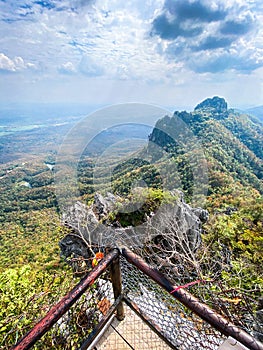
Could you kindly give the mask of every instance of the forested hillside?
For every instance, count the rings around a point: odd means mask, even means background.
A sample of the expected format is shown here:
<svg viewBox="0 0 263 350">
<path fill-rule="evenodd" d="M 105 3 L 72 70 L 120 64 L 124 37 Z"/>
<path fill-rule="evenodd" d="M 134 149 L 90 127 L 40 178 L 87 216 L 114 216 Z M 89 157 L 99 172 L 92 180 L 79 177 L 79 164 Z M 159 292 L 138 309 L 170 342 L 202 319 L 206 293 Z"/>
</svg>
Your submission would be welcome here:
<svg viewBox="0 0 263 350">
<path fill-rule="evenodd" d="M 263 125 L 254 121 L 247 115 L 243 115 L 227 109 L 225 100 L 218 98 L 209 99 L 198 105 L 192 113 L 182 112 L 175 112 L 172 118 L 167 117 L 157 122 L 156 127 L 150 136 L 149 140 L 152 140 L 173 153 L 174 157 L 178 157 L 178 150 L 173 152 L 172 147 L 164 138 L 166 137 L 165 130 L 169 130 L 175 122 L 173 118 L 177 117 L 183 120 L 202 144 L 206 159 L 208 163 L 209 175 L 209 194 L 216 192 L 223 193 L 224 189 L 229 191 L 229 184 L 238 182 L 245 187 L 253 188 L 262 193 L 263 189 L 262 184 L 263 170 L 262 166 L 263 152 Z M 185 172 L 182 176 L 186 176 Z"/>
<path fill-rule="evenodd" d="M 262 284 L 263 212 L 263 203 L 262 199 L 263 187 L 262 179 L 263 175 L 263 127 L 255 118 L 229 110 L 225 101 L 217 96 L 212 99 L 208 99 L 198 105 L 192 113 L 182 112 L 175 112 L 172 118 L 166 117 L 158 122 L 149 139 L 169 149 L 177 163 L 184 158 L 177 146 L 170 143 L 163 130 L 169 130 L 175 122 L 173 118 L 178 117 L 184 121 L 198 138 L 202 144 L 208 167 L 208 193 L 205 207 L 210 211 L 210 219 L 206 225 L 203 239 L 209 242 L 214 242 L 211 246 L 211 251 L 216 251 L 222 243 L 228 248 L 232 255 L 233 270 L 238 278 L 231 279 L 231 283 L 242 285 L 243 288 L 262 288 Z M 186 194 L 188 194 L 192 184 L 192 178 L 191 173 L 184 171 L 180 173 Z M 186 159 L 182 163 L 187 164 Z"/>
</svg>

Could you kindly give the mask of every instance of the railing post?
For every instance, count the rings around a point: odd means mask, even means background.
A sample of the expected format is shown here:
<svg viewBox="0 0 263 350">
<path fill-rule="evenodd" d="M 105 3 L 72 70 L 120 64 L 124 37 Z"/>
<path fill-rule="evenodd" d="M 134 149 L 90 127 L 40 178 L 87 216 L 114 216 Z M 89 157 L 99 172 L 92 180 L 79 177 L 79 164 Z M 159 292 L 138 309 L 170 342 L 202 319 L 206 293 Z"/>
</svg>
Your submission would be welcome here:
<svg viewBox="0 0 263 350">
<path fill-rule="evenodd" d="M 112 283 L 114 296 L 115 300 L 122 295 L 122 281 L 121 276 L 120 261 L 119 257 L 116 257 L 110 267 L 110 275 Z M 117 316 L 116 314 L 117 319 L 121 321 L 125 318 L 123 301 L 121 300 L 118 306 L 117 307 Z"/>
</svg>

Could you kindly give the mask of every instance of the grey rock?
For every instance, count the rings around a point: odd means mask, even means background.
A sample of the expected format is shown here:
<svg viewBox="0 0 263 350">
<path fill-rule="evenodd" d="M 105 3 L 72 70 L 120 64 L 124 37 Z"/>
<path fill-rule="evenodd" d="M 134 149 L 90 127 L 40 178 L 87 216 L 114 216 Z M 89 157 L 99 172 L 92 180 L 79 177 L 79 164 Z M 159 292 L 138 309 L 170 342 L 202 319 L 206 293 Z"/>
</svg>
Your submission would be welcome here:
<svg viewBox="0 0 263 350">
<path fill-rule="evenodd" d="M 116 202 L 117 196 L 116 198 L 113 194 L 109 193 L 104 197 L 99 193 L 96 193 L 94 196 L 93 210 L 97 215 L 99 219 L 101 219 L 105 218 L 114 207 L 114 205 Z"/>
<path fill-rule="evenodd" d="M 82 203 L 78 202 L 64 214 L 64 223 L 72 229 L 74 235 L 70 234 L 64 237 L 60 243 L 60 248 L 63 255 L 67 257 L 72 256 L 82 256 L 86 258 L 91 256 L 91 251 L 87 248 L 91 246 L 95 247 L 99 245 L 115 247 L 119 247 L 125 245 L 129 247 L 140 247 L 144 245 L 150 244 L 155 240 L 161 240 L 169 250 L 180 249 L 180 244 L 183 244 L 193 251 L 197 250 L 201 243 L 202 222 L 208 219 L 208 212 L 200 208 L 192 208 L 184 201 L 183 194 L 177 190 L 170 193 L 176 198 L 175 202 L 171 204 L 165 204 L 160 207 L 157 212 L 147 216 L 144 223 L 136 227 L 131 226 L 123 228 L 118 225 L 112 226 L 105 220 L 108 216 L 109 212 L 113 210 L 118 197 L 108 193 L 105 197 L 97 193 L 94 198 L 94 203 L 89 207 Z"/>
<path fill-rule="evenodd" d="M 86 245 L 82 239 L 76 235 L 71 234 L 67 234 L 59 243 L 59 244 L 61 251 L 61 255 L 67 258 L 72 257 L 76 258 L 77 257 L 82 257 L 86 259 L 90 257 L 90 253 L 87 249 Z"/>
<path fill-rule="evenodd" d="M 195 215 L 199 218 L 202 223 L 203 223 L 207 222 L 209 218 L 209 214 L 207 210 L 200 208 L 193 208 L 192 210 Z"/>
</svg>

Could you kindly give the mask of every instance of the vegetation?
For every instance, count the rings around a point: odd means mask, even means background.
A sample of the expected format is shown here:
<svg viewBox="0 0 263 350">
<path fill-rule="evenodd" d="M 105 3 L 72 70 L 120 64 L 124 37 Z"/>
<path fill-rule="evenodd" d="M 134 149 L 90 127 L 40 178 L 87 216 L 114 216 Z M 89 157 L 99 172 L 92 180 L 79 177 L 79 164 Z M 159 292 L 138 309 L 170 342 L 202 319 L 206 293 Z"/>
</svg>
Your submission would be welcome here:
<svg viewBox="0 0 263 350">
<path fill-rule="evenodd" d="M 111 225 L 117 223 L 124 227 L 131 226 L 136 226 L 140 225 L 145 222 L 145 218 L 149 215 L 157 210 L 162 204 L 166 204 L 174 202 L 178 198 L 171 196 L 170 193 L 159 189 L 149 188 L 137 188 L 137 191 L 131 193 L 126 197 L 124 201 L 121 200 L 115 204 L 115 209 L 109 215 L 108 220 Z"/>
<path fill-rule="evenodd" d="M 183 120 L 201 142 L 207 162 L 209 177 L 208 195 L 206 202 L 206 206 L 210 214 L 210 220 L 205 226 L 203 238 L 209 248 L 211 256 L 225 247 L 232 256 L 228 263 L 233 267 L 227 270 L 221 277 L 226 278 L 231 286 L 247 290 L 254 289 L 259 293 L 263 285 L 263 259 L 262 255 L 263 241 L 262 233 L 263 217 L 262 195 L 263 191 L 262 177 L 263 165 L 263 126 L 248 116 L 227 109 L 227 105 L 223 99 L 217 97 L 207 100 L 197 106 L 193 113 L 181 112 L 175 112 L 172 118 L 166 117 L 158 121 L 157 125 L 158 129 L 153 131 L 149 140 L 158 140 L 159 144 L 167 149 L 178 164 L 179 159 L 188 155 L 180 145 L 180 142 L 176 145 L 167 139 L 166 131 L 171 134 L 171 128 L 176 122 L 177 117 Z M 189 189 L 192 185 L 192 174 L 184 168 L 181 173 L 183 189 L 189 196 Z"/>
<path fill-rule="evenodd" d="M 52 173 L 43 162 L 36 161 L 32 163 L 26 162 L 9 165 L 2 167 L 0 211 L 0 240 L 1 244 L 0 257 L 0 337 L 0 349 L 6 349 L 28 331 L 36 321 L 48 311 L 52 304 L 58 301 L 76 282 L 73 278 L 71 269 L 60 259 L 59 240 L 65 235 L 65 229 L 60 226 L 60 220 L 55 205 L 55 198 L 52 187 Z M 32 186 L 28 187 L 25 184 L 29 183 Z"/>
<path fill-rule="evenodd" d="M 117 194 L 128 198 L 119 204 L 123 208 L 131 203 L 138 205 L 133 212 L 113 211 L 108 219 L 112 222 L 118 221 L 123 226 L 140 224 L 144 215 L 153 211 L 162 203 L 170 203 L 169 193 L 162 190 L 167 187 L 161 174 L 166 173 L 165 181 L 169 182 L 171 189 L 178 188 L 184 191 L 187 200 L 191 201 L 194 191 L 191 152 L 194 146 L 190 144 L 187 150 L 181 141 L 170 136 L 176 122 L 176 117 L 181 118 L 201 143 L 207 162 L 209 179 L 207 199 L 205 205 L 211 217 L 204 227 L 203 238 L 207 255 L 204 264 L 214 259 L 228 256 L 224 269 L 218 273 L 215 265 L 213 273 L 229 287 L 252 292 L 256 297 L 261 294 L 263 284 L 262 257 L 263 239 L 262 170 L 263 152 L 263 127 L 256 119 L 227 109 L 226 103 L 218 98 L 199 105 L 192 113 L 176 112 L 172 118 L 166 116 L 158 122 L 149 137 L 150 145 L 141 152 L 120 165 L 112 159 L 108 160 L 114 168 L 110 178 L 100 168 L 96 169 L 100 176 L 100 184 L 93 183 L 94 158 L 86 151 L 78 166 L 78 176 L 80 193 L 84 201 L 90 201 L 98 188 L 106 192 L 110 187 Z M 57 129 L 45 136 L 49 146 L 39 156 L 34 146 L 36 139 L 40 137 L 39 131 L 35 133 L 20 133 L 15 140 L 13 149 L 7 149 L 8 142 L 13 140 L 9 134 L 1 139 L 0 151 L 2 152 L 0 175 L 0 338 L 1 349 L 6 349 L 25 333 L 76 281 L 67 265 L 60 259 L 59 242 L 65 233 L 65 228 L 61 227 L 56 198 L 54 192 L 52 171 L 44 163 L 54 164 L 55 150 L 51 140 L 61 140 L 61 135 Z M 145 191 L 143 205 L 133 192 L 134 184 L 146 186 L 150 189 Z M 25 143 L 30 157 L 20 158 L 21 142 Z M 151 153 L 151 160 L 147 160 L 146 154 L 150 153 L 151 142 L 158 145 L 158 151 Z M 46 342 L 47 349 L 52 349 L 52 339 Z M 38 145 L 39 150 L 43 146 L 42 141 Z"/>
</svg>

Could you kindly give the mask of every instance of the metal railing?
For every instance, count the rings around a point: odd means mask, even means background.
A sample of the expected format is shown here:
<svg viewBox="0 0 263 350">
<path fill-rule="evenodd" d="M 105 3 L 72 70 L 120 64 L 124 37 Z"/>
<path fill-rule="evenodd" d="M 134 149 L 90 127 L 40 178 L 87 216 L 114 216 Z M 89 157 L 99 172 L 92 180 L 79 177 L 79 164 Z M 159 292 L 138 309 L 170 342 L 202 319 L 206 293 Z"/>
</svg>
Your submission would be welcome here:
<svg viewBox="0 0 263 350">
<path fill-rule="evenodd" d="M 142 259 L 131 251 L 124 247 L 121 252 L 124 258 L 142 272 L 141 274 L 132 272 L 130 266 L 126 264 L 126 270 L 123 274 L 128 282 L 128 288 L 129 292 L 124 297 L 135 300 L 136 308 L 141 304 L 141 310 L 147 317 L 153 319 L 159 328 L 164 329 L 163 336 L 169 337 L 173 345 L 180 349 L 217 349 L 224 339 L 229 336 L 235 339 L 248 348 L 254 350 L 263 350 L 263 344 L 259 342 L 253 337 L 246 332 L 235 325 L 203 303 L 183 288 L 179 289 L 169 281 L 166 277 L 150 266 Z M 138 284 L 143 296 L 138 298 L 138 289 L 131 287 Z M 136 276 L 136 283 L 133 276 Z M 157 283 L 161 288 L 156 287 Z M 147 280 L 145 276 L 149 277 Z"/>
<path fill-rule="evenodd" d="M 50 330 L 52 326 L 68 312 L 72 305 L 78 301 L 79 299 L 95 281 L 110 266 L 119 256 L 119 251 L 116 249 L 114 249 L 96 266 L 92 272 L 91 272 L 85 277 L 65 296 L 55 305 L 51 309 L 44 318 L 43 318 L 22 338 L 18 342 L 15 346 L 10 349 L 14 350 L 23 350 L 30 349 L 44 334 Z M 118 304 L 118 312 L 121 313 L 121 304 Z M 116 288 L 119 290 L 120 286 Z M 114 295 L 117 297 L 117 294 Z"/>
<path fill-rule="evenodd" d="M 203 303 L 183 288 L 179 289 L 169 281 L 166 277 L 150 266 L 140 257 L 124 246 L 121 250 L 114 249 L 107 254 L 105 258 L 64 297 L 55 305 L 51 309 L 34 327 L 10 349 L 15 350 L 24 350 L 32 348 L 57 322 L 63 318 L 73 305 L 77 303 L 80 298 L 87 293 L 93 294 L 91 289 L 95 282 L 98 283 L 96 290 L 100 289 L 100 279 L 104 284 L 111 284 L 113 290 L 107 294 L 107 298 L 103 295 L 106 291 L 100 291 L 100 298 L 96 297 L 96 310 L 90 314 L 85 311 L 85 316 L 92 326 L 91 330 L 84 327 L 84 334 L 82 334 L 82 342 L 77 347 L 82 350 L 87 349 L 98 335 L 114 313 L 119 320 L 124 320 L 123 301 L 138 314 L 171 348 L 183 350 L 188 349 L 218 349 L 219 345 L 229 336 L 233 338 L 251 350 L 263 350 L 263 345 L 252 336 L 232 323 Z M 99 313 L 96 317 L 96 322 L 91 322 L 95 314 L 99 309 Z M 91 304 L 86 302 L 91 297 L 85 298 L 86 308 Z M 64 349 L 71 349 L 65 345 Z"/>
</svg>

